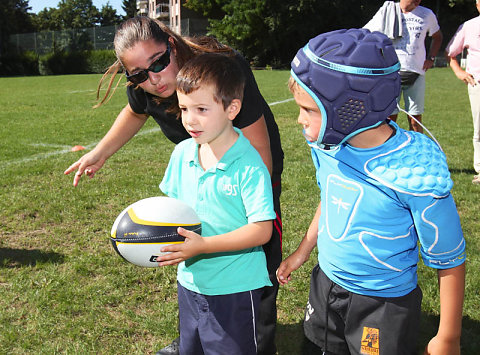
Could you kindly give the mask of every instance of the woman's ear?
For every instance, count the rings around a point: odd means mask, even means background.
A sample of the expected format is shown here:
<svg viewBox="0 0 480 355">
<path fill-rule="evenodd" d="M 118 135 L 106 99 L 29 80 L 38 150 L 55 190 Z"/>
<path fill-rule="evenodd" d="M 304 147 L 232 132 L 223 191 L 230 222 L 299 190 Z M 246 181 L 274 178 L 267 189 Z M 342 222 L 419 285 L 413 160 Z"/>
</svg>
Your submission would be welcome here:
<svg viewBox="0 0 480 355">
<path fill-rule="evenodd" d="M 177 54 L 174 38 L 170 36 L 168 39 L 168 41 L 172 49 L 173 53 L 175 56 L 175 58 Z"/>
<path fill-rule="evenodd" d="M 228 113 L 228 117 L 231 121 L 232 120 L 237 116 L 240 111 L 242 105 L 242 101 L 239 99 L 233 99 L 230 104 L 227 108 Z"/>
</svg>

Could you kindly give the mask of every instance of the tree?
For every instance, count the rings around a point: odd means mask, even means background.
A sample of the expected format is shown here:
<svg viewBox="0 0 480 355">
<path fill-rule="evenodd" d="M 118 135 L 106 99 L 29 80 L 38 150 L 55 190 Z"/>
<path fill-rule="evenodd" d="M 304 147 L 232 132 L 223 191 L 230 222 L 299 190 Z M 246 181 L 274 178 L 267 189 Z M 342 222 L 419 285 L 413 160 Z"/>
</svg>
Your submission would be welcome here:
<svg viewBox="0 0 480 355">
<path fill-rule="evenodd" d="M 108 3 L 103 10 L 104 20 L 102 15 L 94 5 L 91 0 L 60 0 L 56 8 L 46 8 L 37 14 L 32 16 L 37 31 L 60 31 L 52 36 L 54 51 L 93 49 L 93 42 L 85 29 L 95 27 L 102 22 L 110 22 L 115 20 L 116 12 Z M 46 37 L 46 41 L 51 41 L 49 34 L 43 33 L 40 38 Z"/>
<path fill-rule="evenodd" d="M 101 27 L 102 26 L 112 26 L 118 24 L 122 21 L 122 18 L 119 14 L 118 16 L 116 11 L 107 1 L 107 4 L 103 6 L 99 14 L 99 19 Z"/>
<path fill-rule="evenodd" d="M 99 22 L 100 18 L 100 14 L 97 8 L 93 5 L 92 0 L 61 0 L 58 6 L 58 14 L 61 20 L 61 29 L 76 28 L 86 28 L 95 26 Z"/>
<path fill-rule="evenodd" d="M 58 4 L 58 8 L 46 8 L 42 10 L 37 14 L 32 14 L 32 20 L 36 31 L 53 30 L 53 31 L 76 28 L 86 28 L 98 25 L 105 26 L 109 26 L 119 24 L 122 20 L 122 16 L 118 15 L 115 9 L 107 2 L 100 11 L 93 5 L 91 0 L 63 0 Z"/>
<path fill-rule="evenodd" d="M 295 52 L 312 37 L 320 33 L 336 29 L 348 27 L 361 27 L 367 20 L 367 12 L 372 9 L 373 14 L 384 0 L 362 0 L 352 1 L 332 0 L 220 0 L 190 0 L 184 5 L 191 9 L 202 13 L 209 18 L 209 32 L 220 40 L 241 51 L 246 57 L 257 65 L 273 64 L 275 66 L 288 66 Z"/>
<path fill-rule="evenodd" d="M 33 31 L 33 25 L 28 12 L 31 8 L 28 4 L 28 0 L 2 0 L 0 3 L 0 56 L 7 54 L 10 35 L 18 33 L 24 33 Z"/>
<path fill-rule="evenodd" d="M 61 30 L 63 25 L 58 9 L 54 8 L 45 8 L 39 12 L 35 15 L 34 13 L 32 16 L 32 21 L 37 32 L 50 30 L 53 31 L 57 30 Z"/>
<path fill-rule="evenodd" d="M 209 19 L 209 33 L 215 36 L 221 41 L 240 51 L 251 61 L 256 65 L 288 66 L 297 50 L 311 38 L 321 33 L 343 28 L 358 28 L 363 26 L 383 4 L 384 0 L 244 0 L 188 0 L 184 6 L 201 13 Z M 478 15 L 474 3 L 470 0 L 423 0 L 422 5 L 431 9 L 436 13 L 445 39 L 443 45 L 444 47 L 459 25 L 466 20 Z"/>
<path fill-rule="evenodd" d="M 131 18 L 137 15 L 137 9 L 136 0 L 123 0 L 122 9 L 125 11 L 126 15 L 124 16 L 124 20 Z"/>
<path fill-rule="evenodd" d="M 445 47 L 448 43 L 450 39 L 454 34 L 460 24 L 469 19 L 479 15 L 474 1 L 466 0 L 451 0 L 447 1 L 437 0 L 424 0 L 420 5 L 430 8 L 436 13 L 442 33 L 443 33 L 444 39 L 441 47 Z"/>
<path fill-rule="evenodd" d="M 246 56 L 252 59 L 262 58 L 259 50 L 266 41 L 269 31 L 264 17 L 266 13 L 267 7 L 264 0 L 243 0 L 241 1 L 234 1 L 226 2 L 221 8 L 225 15 L 220 19 L 210 19 L 210 30 L 220 41 L 228 43 L 233 47 L 242 50 Z"/>
</svg>

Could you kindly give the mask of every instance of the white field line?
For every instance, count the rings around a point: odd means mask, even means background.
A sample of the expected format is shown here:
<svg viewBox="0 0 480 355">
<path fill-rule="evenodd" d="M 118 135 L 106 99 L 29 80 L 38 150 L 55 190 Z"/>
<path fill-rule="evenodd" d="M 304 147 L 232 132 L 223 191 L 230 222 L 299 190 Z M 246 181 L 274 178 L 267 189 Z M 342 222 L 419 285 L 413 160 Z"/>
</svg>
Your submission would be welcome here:
<svg viewBox="0 0 480 355">
<path fill-rule="evenodd" d="M 97 90 L 89 89 L 87 90 L 76 90 L 68 91 L 65 93 L 70 94 L 83 93 L 90 92 L 94 92 Z"/>
<path fill-rule="evenodd" d="M 72 146 L 57 145 L 40 143 L 38 144 L 30 144 L 33 146 L 40 146 L 44 147 L 51 146 L 55 146 L 63 149 L 60 149 L 48 152 L 40 153 L 30 156 L 19 159 L 4 162 L 0 166 L 0 170 L 4 170 L 5 167 L 12 165 L 16 165 L 33 161 L 40 160 L 53 156 L 68 153 L 70 153 Z M 155 132 L 160 131 L 160 128 L 151 128 L 153 129 L 143 130 L 136 134 L 136 136 L 141 136 Z M 86 151 L 96 146 L 98 142 L 94 142 L 84 146 Z"/>
<path fill-rule="evenodd" d="M 72 90 L 65 92 L 68 94 L 87 93 L 91 92 L 95 92 L 98 90 L 94 89 L 85 89 L 83 90 Z M 100 91 L 106 91 L 106 88 L 100 88 Z"/>
<path fill-rule="evenodd" d="M 61 148 L 56 150 L 48 152 L 40 153 L 26 157 L 18 159 L 3 162 L 0 166 L 0 171 L 11 165 L 16 165 L 26 163 L 33 161 L 40 160 L 48 158 L 52 156 L 64 154 L 71 152 L 71 146 L 59 145 L 44 143 L 33 143 L 29 145 L 43 147 L 50 147 Z M 135 136 L 141 136 L 149 134 L 160 131 L 160 128 L 156 127 L 151 129 L 146 130 L 142 130 Z M 285 100 L 274 102 L 267 105 L 272 106 L 288 102 L 293 100 L 293 97 Z M 84 146 L 87 151 L 90 149 L 95 147 L 99 142 L 94 142 Z"/>
<path fill-rule="evenodd" d="M 37 147 L 51 147 L 56 148 L 69 149 L 72 147 L 68 145 L 51 144 L 47 143 L 31 143 L 30 146 Z"/>
<path fill-rule="evenodd" d="M 294 98 L 290 98 L 285 100 L 274 102 L 267 105 L 272 106 L 274 106 L 275 105 L 284 103 L 289 102 L 294 100 Z"/>
<path fill-rule="evenodd" d="M 14 160 L 7 161 L 1 164 L 0 166 L 0 170 L 3 170 L 7 167 L 12 165 L 16 165 L 26 163 L 33 161 L 40 160 L 53 156 L 67 153 L 71 152 L 71 148 L 69 145 L 69 147 L 49 152 L 40 153 L 26 157 Z M 85 147 L 86 149 L 93 148 L 96 144 L 97 143 L 93 143 L 86 146 Z"/>
</svg>

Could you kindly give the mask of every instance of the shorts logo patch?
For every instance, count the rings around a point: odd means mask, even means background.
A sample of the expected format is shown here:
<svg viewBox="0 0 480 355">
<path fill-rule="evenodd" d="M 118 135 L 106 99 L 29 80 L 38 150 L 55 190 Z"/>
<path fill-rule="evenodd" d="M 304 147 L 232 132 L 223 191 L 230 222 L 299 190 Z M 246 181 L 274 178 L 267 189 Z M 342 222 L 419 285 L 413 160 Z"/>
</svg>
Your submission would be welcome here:
<svg viewBox="0 0 480 355">
<path fill-rule="evenodd" d="M 361 342 L 361 346 L 360 353 L 368 355 L 379 355 L 379 329 L 367 327 L 363 327 L 363 332 Z"/>
</svg>

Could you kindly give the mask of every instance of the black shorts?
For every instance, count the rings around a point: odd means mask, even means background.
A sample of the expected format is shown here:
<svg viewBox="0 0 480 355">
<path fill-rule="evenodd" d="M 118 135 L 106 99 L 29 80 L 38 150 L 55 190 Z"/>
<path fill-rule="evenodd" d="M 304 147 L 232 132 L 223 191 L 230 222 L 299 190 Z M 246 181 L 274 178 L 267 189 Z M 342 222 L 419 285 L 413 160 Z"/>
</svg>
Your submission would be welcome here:
<svg viewBox="0 0 480 355">
<path fill-rule="evenodd" d="M 422 295 L 421 289 L 418 287 L 405 296 L 388 298 L 359 295 L 348 291 L 331 281 L 317 265 L 312 272 L 310 292 L 305 315 L 304 326 L 305 337 L 327 354 L 343 355 L 358 354 L 376 355 L 389 354 L 416 354 Z"/>
</svg>

